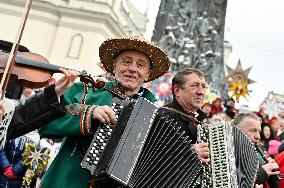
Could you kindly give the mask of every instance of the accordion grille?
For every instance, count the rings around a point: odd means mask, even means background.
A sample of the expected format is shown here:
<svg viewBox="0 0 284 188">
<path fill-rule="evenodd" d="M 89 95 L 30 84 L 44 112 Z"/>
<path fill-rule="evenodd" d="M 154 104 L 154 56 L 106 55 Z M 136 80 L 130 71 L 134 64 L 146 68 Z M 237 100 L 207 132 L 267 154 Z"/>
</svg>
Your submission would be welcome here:
<svg viewBox="0 0 284 188">
<path fill-rule="evenodd" d="M 119 182 L 122 187 L 136 188 L 156 187 L 171 188 L 175 187 L 180 188 L 189 188 L 202 170 L 202 165 L 194 148 L 192 147 L 191 142 L 179 128 L 177 124 L 162 110 L 158 110 L 154 105 L 146 100 L 141 98 L 134 104 L 130 104 L 124 108 L 119 118 L 126 120 L 122 122 L 119 120 L 113 131 L 97 167 L 95 175 L 96 182 L 101 186 L 110 182 Z"/>
</svg>

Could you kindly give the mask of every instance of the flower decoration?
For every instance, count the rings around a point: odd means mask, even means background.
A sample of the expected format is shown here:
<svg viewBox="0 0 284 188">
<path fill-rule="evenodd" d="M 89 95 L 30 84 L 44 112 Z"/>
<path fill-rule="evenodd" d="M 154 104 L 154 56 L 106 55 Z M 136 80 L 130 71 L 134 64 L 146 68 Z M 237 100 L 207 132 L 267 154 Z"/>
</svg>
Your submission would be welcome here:
<svg viewBox="0 0 284 188">
<path fill-rule="evenodd" d="M 155 94 L 156 98 L 157 98 L 162 101 L 167 101 L 171 100 L 172 96 L 172 75 L 169 73 L 167 73 L 158 79 L 154 81 L 152 81 L 151 87 L 151 91 Z"/>
<path fill-rule="evenodd" d="M 27 143 L 26 142 L 24 151 L 22 155 L 23 159 L 23 166 L 27 167 L 27 169 L 28 169 L 24 178 L 23 179 L 23 185 L 27 186 L 31 186 L 30 185 L 34 177 L 42 175 L 46 168 L 50 155 L 49 157 L 50 149 L 45 147 L 43 149 L 40 145 L 40 144 L 31 143 Z"/>
</svg>

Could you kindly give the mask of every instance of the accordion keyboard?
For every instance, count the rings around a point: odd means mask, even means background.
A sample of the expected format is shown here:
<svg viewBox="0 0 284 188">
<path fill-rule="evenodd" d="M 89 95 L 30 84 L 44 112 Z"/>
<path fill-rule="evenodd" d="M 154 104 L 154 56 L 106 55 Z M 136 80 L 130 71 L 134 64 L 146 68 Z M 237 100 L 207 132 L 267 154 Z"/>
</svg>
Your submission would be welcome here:
<svg viewBox="0 0 284 188">
<path fill-rule="evenodd" d="M 225 124 L 217 123 L 212 123 L 209 127 L 209 139 L 211 156 L 210 156 L 212 161 L 214 161 L 211 165 L 212 175 L 212 179 L 214 187 L 224 187 L 231 188 L 230 177 L 229 162 L 228 155 L 226 155 L 227 151 L 227 139 L 226 128 Z M 219 154 L 224 154 L 222 155 Z"/>
<path fill-rule="evenodd" d="M 113 129 L 115 125 L 113 124 L 103 125 L 105 124 L 100 124 L 87 151 L 81 163 L 82 167 L 87 169 L 92 173 L 90 174 L 94 174 L 97 165 L 107 144 L 108 139 L 109 139 Z M 113 102 L 113 103 L 111 107 L 115 113 L 117 119 L 123 108 L 122 104 Z"/>
</svg>

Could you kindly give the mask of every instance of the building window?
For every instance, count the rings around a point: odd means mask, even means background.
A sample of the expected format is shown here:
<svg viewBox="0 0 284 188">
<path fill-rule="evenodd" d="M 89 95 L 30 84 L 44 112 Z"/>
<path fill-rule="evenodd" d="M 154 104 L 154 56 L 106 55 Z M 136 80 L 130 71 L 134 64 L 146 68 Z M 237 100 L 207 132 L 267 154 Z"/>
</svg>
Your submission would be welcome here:
<svg viewBox="0 0 284 188">
<path fill-rule="evenodd" d="M 69 45 L 67 55 L 68 59 L 69 58 L 79 59 L 80 54 L 83 43 L 83 36 L 79 33 L 75 34 L 74 34 L 71 39 Z"/>
</svg>

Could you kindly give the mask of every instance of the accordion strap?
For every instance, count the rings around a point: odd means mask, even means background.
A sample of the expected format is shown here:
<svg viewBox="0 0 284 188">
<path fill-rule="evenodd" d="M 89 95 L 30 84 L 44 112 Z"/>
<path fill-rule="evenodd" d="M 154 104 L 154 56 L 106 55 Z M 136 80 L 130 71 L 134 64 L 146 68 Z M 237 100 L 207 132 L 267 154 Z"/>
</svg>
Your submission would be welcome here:
<svg viewBox="0 0 284 188">
<path fill-rule="evenodd" d="M 192 115 L 187 114 L 173 108 L 166 107 L 162 107 L 160 108 L 167 109 L 174 112 L 189 118 L 194 122 L 198 124 L 200 123 L 196 118 L 191 116 Z"/>
</svg>

